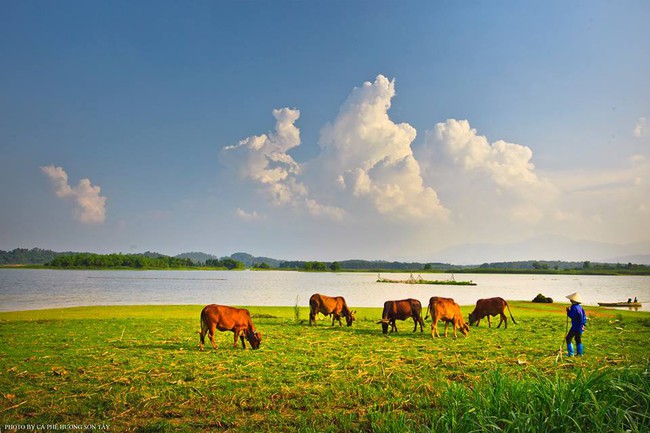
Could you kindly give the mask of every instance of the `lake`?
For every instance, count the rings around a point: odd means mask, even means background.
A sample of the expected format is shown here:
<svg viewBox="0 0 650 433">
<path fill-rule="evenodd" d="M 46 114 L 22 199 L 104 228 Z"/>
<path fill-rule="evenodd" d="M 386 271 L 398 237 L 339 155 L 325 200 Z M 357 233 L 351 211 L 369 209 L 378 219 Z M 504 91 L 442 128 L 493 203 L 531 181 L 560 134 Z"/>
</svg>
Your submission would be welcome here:
<svg viewBox="0 0 650 433">
<path fill-rule="evenodd" d="M 623 301 L 636 296 L 644 303 L 642 310 L 650 311 L 650 276 L 515 275 L 493 274 L 457 274 L 452 277 L 459 281 L 473 280 L 477 286 L 423 285 L 376 283 L 377 273 L 312 273 L 289 271 L 105 271 L 26 269 L 0 269 L 0 311 L 7 311 L 97 305 L 200 304 L 216 303 L 229 305 L 292 306 L 296 304 L 307 307 L 309 298 L 314 293 L 344 296 L 351 307 L 382 307 L 385 300 L 413 297 L 420 300 L 424 306 L 431 296 L 452 297 L 461 305 L 474 305 L 477 299 L 498 296 L 511 300 L 532 300 L 539 292 L 557 302 L 568 303 L 565 296 L 577 291 L 582 297 L 585 305 L 595 305 L 599 302 Z M 450 280 L 451 274 L 423 274 L 423 279 Z M 381 275 L 391 279 L 408 279 L 411 274 L 391 274 Z"/>
</svg>

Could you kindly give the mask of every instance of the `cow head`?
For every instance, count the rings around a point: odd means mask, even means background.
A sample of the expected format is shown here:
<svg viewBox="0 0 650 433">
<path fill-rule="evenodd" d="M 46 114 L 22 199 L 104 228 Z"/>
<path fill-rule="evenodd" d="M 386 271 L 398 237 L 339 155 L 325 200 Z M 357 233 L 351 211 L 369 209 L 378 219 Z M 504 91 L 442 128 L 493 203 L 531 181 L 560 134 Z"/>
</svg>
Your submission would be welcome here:
<svg viewBox="0 0 650 433">
<path fill-rule="evenodd" d="M 251 345 L 252 349 L 258 349 L 260 345 L 262 340 L 262 336 L 260 332 L 258 331 L 252 331 L 254 332 L 250 332 L 247 336 L 247 339 Z"/>
<path fill-rule="evenodd" d="M 383 334 L 387 334 L 388 332 L 389 320 L 387 319 L 383 319 L 377 322 L 377 324 L 382 324 L 382 332 Z"/>
<path fill-rule="evenodd" d="M 459 328 L 461 332 L 462 332 L 464 336 L 468 336 L 470 329 L 469 325 L 467 323 L 463 322 L 460 326 Z"/>
<path fill-rule="evenodd" d="M 475 325 L 478 320 L 478 318 L 472 313 L 470 313 L 468 317 L 468 321 L 470 326 L 471 326 Z"/>
<path fill-rule="evenodd" d="M 349 312 L 345 317 L 347 324 L 347 326 L 352 326 L 352 323 L 356 320 L 354 315 L 356 314 L 356 310 L 354 311 L 349 311 Z"/>
</svg>

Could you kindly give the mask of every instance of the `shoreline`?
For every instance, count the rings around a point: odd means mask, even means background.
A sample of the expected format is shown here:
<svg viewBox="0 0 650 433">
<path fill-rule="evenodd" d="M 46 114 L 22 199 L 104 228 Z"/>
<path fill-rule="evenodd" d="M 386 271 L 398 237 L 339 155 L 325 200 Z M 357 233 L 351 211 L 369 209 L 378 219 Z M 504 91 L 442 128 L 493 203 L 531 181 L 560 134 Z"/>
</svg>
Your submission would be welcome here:
<svg viewBox="0 0 650 433">
<path fill-rule="evenodd" d="M 27 264 L 6 264 L 0 265 L 0 269 L 12 269 L 16 270 L 27 269 L 39 270 L 86 271 L 219 271 L 240 272 L 244 271 L 265 272 L 283 271 L 288 272 L 317 273 L 375 273 L 398 274 L 416 273 L 427 274 L 482 274 L 525 275 L 561 275 L 604 276 L 650 276 L 650 270 L 602 269 L 593 269 L 589 270 L 577 269 L 556 270 L 548 269 L 524 269 L 468 268 L 451 268 L 447 270 L 399 269 L 383 269 L 379 268 L 365 269 L 317 270 L 307 270 L 291 268 L 271 268 L 267 269 L 253 268 L 227 269 L 223 267 L 217 268 L 201 266 L 193 267 L 167 268 L 104 267 L 61 267 Z"/>
</svg>

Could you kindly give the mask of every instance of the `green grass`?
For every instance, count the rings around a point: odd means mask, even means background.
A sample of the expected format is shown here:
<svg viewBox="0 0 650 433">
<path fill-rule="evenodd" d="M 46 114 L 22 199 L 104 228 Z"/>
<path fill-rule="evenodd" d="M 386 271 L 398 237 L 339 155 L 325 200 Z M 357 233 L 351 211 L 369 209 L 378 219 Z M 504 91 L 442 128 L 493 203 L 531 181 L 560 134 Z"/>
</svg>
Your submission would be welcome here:
<svg viewBox="0 0 650 433">
<path fill-rule="evenodd" d="M 377 308 L 356 308 L 358 320 L 352 328 L 329 327 L 330 320 L 319 321 L 317 326 L 307 326 L 307 307 L 248 307 L 264 339 L 259 351 L 232 349 L 232 332 L 217 333 L 218 350 L 197 351 L 200 306 L 155 306 L 91 307 L 23 312 L 0 313 L 0 430 L 6 424 L 108 424 L 113 431 L 261 431 L 484 432 L 535 432 L 650 431 L 650 314 L 586 307 L 590 319 L 584 338 L 586 356 L 579 358 L 558 357 L 566 326 L 563 305 L 510 302 L 518 326 L 510 323 L 507 330 L 486 327 L 486 321 L 471 329 L 469 337 L 431 339 L 429 331 L 412 333 L 412 321 L 398 322 L 399 333 L 383 336 L 377 322 L 382 312 Z M 465 318 L 472 307 L 462 307 Z"/>
</svg>

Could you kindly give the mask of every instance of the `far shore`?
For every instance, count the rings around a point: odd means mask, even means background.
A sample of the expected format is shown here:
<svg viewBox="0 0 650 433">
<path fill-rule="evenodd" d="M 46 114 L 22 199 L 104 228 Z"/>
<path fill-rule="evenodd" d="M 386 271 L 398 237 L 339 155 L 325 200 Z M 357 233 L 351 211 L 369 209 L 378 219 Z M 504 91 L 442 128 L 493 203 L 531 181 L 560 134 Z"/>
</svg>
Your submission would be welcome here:
<svg viewBox="0 0 650 433">
<path fill-rule="evenodd" d="M 353 273 L 420 274 L 495 274 L 550 275 L 583 275 L 606 276 L 650 276 L 650 266 L 643 269 L 525 269 L 491 268 L 472 267 L 464 268 L 451 268 L 446 270 L 436 269 L 373 269 L 311 270 L 291 268 L 242 268 L 230 269 L 223 267 L 209 267 L 203 266 L 171 268 L 161 268 L 109 267 L 61 267 L 27 264 L 7 264 L 0 265 L 0 269 L 20 269 L 63 270 L 114 271 L 242 271 L 270 272 L 275 271 L 287 271 L 317 273 Z"/>
</svg>

